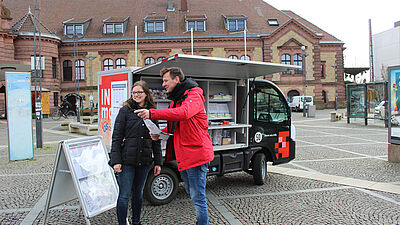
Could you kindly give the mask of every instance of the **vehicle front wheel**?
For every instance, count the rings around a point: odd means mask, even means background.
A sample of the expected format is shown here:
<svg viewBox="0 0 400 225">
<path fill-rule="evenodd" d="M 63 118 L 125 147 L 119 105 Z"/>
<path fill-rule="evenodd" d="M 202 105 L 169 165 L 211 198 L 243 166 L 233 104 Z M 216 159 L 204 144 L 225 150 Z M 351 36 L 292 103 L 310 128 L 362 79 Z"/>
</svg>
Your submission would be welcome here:
<svg viewBox="0 0 400 225">
<path fill-rule="evenodd" d="M 144 190 L 144 196 L 151 204 L 156 205 L 161 205 L 166 204 L 172 201 L 175 197 L 177 193 L 178 183 L 178 178 L 175 172 L 171 169 L 167 167 L 163 167 L 160 174 L 155 177 L 152 169 L 148 176 Z"/>
<path fill-rule="evenodd" d="M 53 120 L 59 120 L 61 116 L 61 114 L 60 110 L 56 110 L 52 112 L 50 116 Z"/>
<path fill-rule="evenodd" d="M 259 153 L 254 156 L 252 164 L 253 166 L 253 179 L 255 184 L 258 185 L 263 185 L 266 177 L 267 169 L 267 164 L 265 154 L 261 153 Z"/>
</svg>

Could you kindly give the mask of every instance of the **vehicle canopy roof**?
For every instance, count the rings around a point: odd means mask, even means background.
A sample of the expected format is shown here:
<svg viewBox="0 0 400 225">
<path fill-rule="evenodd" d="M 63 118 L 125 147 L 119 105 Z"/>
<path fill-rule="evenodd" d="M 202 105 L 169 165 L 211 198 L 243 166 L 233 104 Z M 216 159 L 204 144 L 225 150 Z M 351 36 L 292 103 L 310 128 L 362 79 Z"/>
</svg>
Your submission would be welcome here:
<svg viewBox="0 0 400 225">
<path fill-rule="evenodd" d="M 132 74 L 155 75 L 159 76 L 161 69 L 165 67 L 180 67 L 186 76 L 208 78 L 233 79 L 244 79 L 251 78 L 296 69 L 301 69 L 301 66 L 288 65 L 255 61 L 236 60 L 232 59 L 212 57 L 177 54 L 157 63 L 134 70 Z"/>
</svg>

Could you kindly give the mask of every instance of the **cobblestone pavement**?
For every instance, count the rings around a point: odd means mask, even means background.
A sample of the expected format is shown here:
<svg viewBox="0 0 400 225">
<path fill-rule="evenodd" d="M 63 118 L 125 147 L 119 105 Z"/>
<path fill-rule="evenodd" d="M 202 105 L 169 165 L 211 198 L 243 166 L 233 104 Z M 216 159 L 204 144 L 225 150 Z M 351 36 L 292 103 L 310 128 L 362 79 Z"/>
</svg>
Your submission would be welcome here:
<svg viewBox="0 0 400 225">
<path fill-rule="evenodd" d="M 353 121 L 348 125 L 345 120 L 330 122 L 329 110 L 317 111 L 315 118 L 304 118 L 301 113 L 294 113 L 294 123 L 296 127 L 296 158 L 291 163 L 277 166 L 268 165 L 269 171 L 266 184 L 259 186 L 253 185 L 253 177 L 243 172 L 228 174 L 221 177 L 212 176 L 208 177 L 207 194 L 209 205 L 210 224 L 400 224 L 400 163 L 388 163 L 387 158 L 387 130 L 381 121 L 370 122 L 370 126 L 364 126 L 362 121 Z M 0 119 L 0 224 L 43 224 L 43 206 L 46 199 L 58 141 L 83 136 L 60 130 L 59 122 L 44 118 L 44 148 L 35 150 L 35 159 L 15 162 L 8 162 L 7 121 Z M 145 201 L 142 217 L 142 224 L 195 224 L 195 211 L 184 191 L 184 187 L 180 183 L 177 198 L 168 205 L 154 206 Z M 86 224 L 85 218 L 80 211 L 78 200 L 50 209 L 48 220 L 49 224 Z M 89 219 L 92 224 L 117 224 L 115 208 Z M 392 188 L 362 188 L 365 183 L 381 187 L 389 186 Z M 337 181 L 341 179 L 350 180 L 349 186 Z"/>
</svg>

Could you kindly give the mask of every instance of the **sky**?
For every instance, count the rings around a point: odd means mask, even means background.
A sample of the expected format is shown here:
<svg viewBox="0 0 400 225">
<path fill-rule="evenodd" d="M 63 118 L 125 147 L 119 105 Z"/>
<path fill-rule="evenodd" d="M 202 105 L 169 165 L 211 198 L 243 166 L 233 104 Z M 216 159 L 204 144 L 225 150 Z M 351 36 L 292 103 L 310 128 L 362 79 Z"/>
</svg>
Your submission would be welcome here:
<svg viewBox="0 0 400 225">
<path fill-rule="evenodd" d="M 400 21 L 400 0 L 381 0 L 377 1 L 359 0 L 340 0 L 332 1 L 310 0 L 263 0 L 279 10 L 290 10 L 334 36 L 345 43 L 346 50 L 344 52 L 345 67 L 369 67 L 369 24 L 368 20 L 371 19 L 372 33 L 373 35 L 393 28 L 396 21 Z"/>
</svg>

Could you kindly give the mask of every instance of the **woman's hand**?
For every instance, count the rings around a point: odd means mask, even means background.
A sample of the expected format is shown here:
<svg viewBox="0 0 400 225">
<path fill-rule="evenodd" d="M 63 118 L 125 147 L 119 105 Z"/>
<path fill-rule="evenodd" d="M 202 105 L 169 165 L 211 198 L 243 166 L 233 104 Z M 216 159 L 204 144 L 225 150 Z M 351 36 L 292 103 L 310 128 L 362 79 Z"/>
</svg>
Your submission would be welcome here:
<svg viewBox="0 0 400 225">
<path fill-rule="evenodd" d="M 157 165 L 154 167 L 154 176 L 158 176 L 160 174 L 161 170 L 161 166 Z"/>
<path fill-rule="evenodd" d="M 121 170 L 122 165 L 120 164 L 115 164 L 113 167 L 114 171 L 119 173 L 122 172 L 122 168 Z"/>
</svg>

